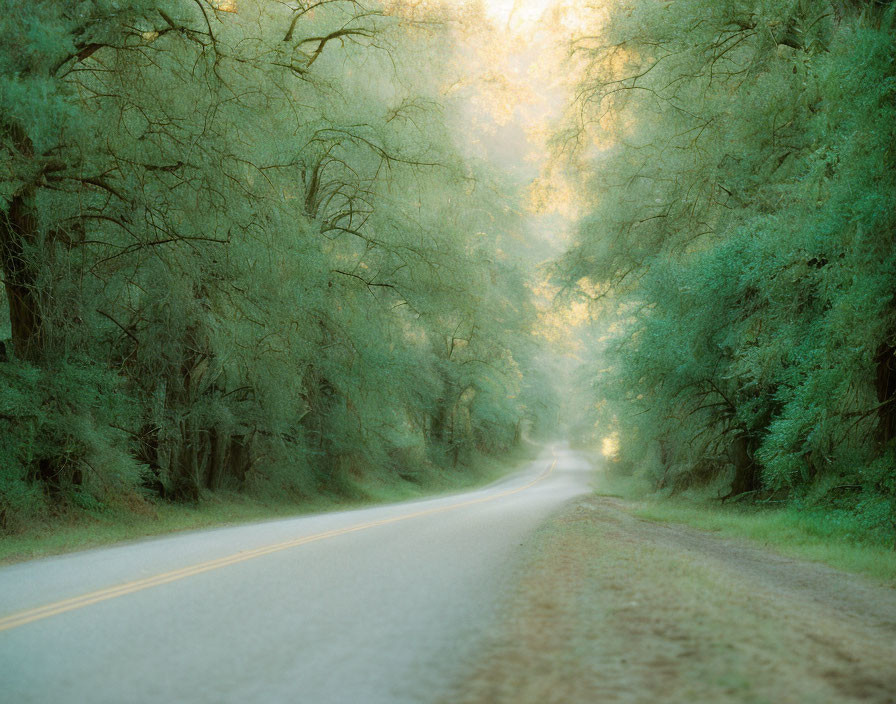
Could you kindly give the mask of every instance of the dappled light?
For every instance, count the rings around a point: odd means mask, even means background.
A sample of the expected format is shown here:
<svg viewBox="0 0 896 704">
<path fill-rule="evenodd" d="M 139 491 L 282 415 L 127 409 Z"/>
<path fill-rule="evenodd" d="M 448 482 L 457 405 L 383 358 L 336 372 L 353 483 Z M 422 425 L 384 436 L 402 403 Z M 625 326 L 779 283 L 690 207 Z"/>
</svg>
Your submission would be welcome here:
<svg viewBox="0 0 896 704">
<path fill-rule="evenodd" d="M 199 498 L 224 487 L 296 495 L 351 494 L 360 478 L 421 482 L 474 465 L 478 455 L 504 452 L 528 435 L 563 436 L 605 452 L 612 436 L 614 457 L 661 487 L 713 486 L 723 495 L 753 494 L 787 501 L 809 490 L 847 510 L 861 505 L 879 531 L 888 531 L 893 509 L 894 361 L 890 234 L 893 215 L 891 9 L 886 3 L 590 3 L 549 0 L 331 0 L 292 4 L 245 0 L 171 0 L 155 5 L 95 0 L 75 13 L 49 0 L 5 15 L 2 88 L 4 333 L 3 529 L 17 531 L 62 505 L 85 507 Z"/>
<path fill-rule="evenodd" d="M 604 437 L 601 441 L 601 453 L 607 458 L 611 459 L 616 458 L 619 450 L 619 437 L 617 432 Z"/>
<path fill-rule="evenodd" d="M 525 690 L 533 702 L 661 701 L 665 692 L 701 692 L 705 701 L 783 701 L 787 675 L 776 669 L 768 689 L 715 685 L 742 677 L 716 657 L 686 645 L 690 626 L 644 615 L 628 590 L 647 593 L 662 611 L 682 602 L 698 623 L 722 561 L 738 571 L 759 560 L 727 553 L 724 542 L 641 526 L 630 514 L 726 531 L 886 580 L 896 573 L 890 550 L 896 540 L 896 2 L 870 0 L 0 0 L 0 539 L 0 560 L 249 517 L 394 502 L 492 484 L 481 497 L 359 521 L 273 541 L 164 569 L 135 580 L 135 591 L 333 537 L 508 498 L 535 487 L 507 526 L 483 508 L 456 517 L 464 548 L 440 532 L 440 553 L 474 559 L 453 573 L 482 568 L 483 593 L 503 582 L 493 570 L 556 512 L 537 542 L 570 553 L 521 560 L 520 620 L 492 645 L 509 658 L 479 671 L 465 700 L 494 703 L 494 683 L 535 676 L 548 663 L 529 658 L 532 642 L 581 665 L 584 642 L 607 629 L 659 667 L 631 668 L 627 652 L 596 648 L 622 684 L 610 691 L 604 677 L 549 676 Z M 803 669 L 808 701 L 893 701 L 881 648 L 868 646 L 870 686 Z M 380 600 L 393 602 L 416 571 L 438 576 L 450 560 L 426 557 L 395 567 Z M 83 607 L 66 595 L 51 610 L 0 617 L 0 632 Z M 679 663 L 678 651 L 703 656 L 708 675 L 693 690 Z M 758 602 L 777 603 L 780 574 L 757 570 Z M 675 598 L 657 588 L 649 573 L 653 553 L 674 575 Z M 450 602 L 456 630 L 480 586 L 467 581 L 463 598 Z M 717 560 L 688 592 L 690 554 Z M 797 564 L 781 572 L 813 590 L 824 578 Z M 859 603 L 844 577 L 836 601 L 819 586 L 820 604 Z M 585 628 L 565 601 L 586 596 L 593 619 Z M 746 608 L 723 589 L 711 618 Z M 831 656 L 807 613 L 799 612 L 822 658 Z M 594 585 L 616 606 L 595 606 Z M 337 583 L 358 581 L 345 562 Z M 107 583 L 101 602 L 124 594 Z M 416 582 L 421 610 L 431 589 Z M 435 597 L 452 582 L 431 578 Z M 742 657 L 757 667 L 760 645 Z"/>
</svg>

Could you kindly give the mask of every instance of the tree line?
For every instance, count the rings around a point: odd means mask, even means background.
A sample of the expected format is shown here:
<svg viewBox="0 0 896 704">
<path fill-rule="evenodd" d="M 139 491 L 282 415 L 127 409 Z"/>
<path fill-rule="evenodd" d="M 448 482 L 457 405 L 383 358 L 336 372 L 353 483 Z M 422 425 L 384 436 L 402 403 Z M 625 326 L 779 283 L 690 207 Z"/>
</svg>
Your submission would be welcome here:
<svg viewBox="0 0 896 704">
<path fill-rule="evenodd" d="M 272 488 L 299 497 L 350 491 L 354 479 L 373 475 L 388 481 L 423 481 L 427 473 L 464 470 L 476 453 L 504 451 L 518 441 L 524 425 L 534 423 L 545 380 L 527 372 L 538 353 L 527 333 L 535 316 L 524 275 L 505 251 L 519 221 L 516 194 L 482 164 L 461 157 L 437 86 L 453 45 L 440 18 L 361 0 L 312 0 L 289 4 L 250 0 L 85 0 L 77 2 L 3 0 L 0 20 L 0 257 L 5 295 L 0 316 L 0 526 L 11 532 L 32 517 L 68 507 L 91 509 L 144 496 L 194 502 L 211 490 Z"/>
<path fill-rule="evenodd" d="M 896 4 L 882 0 L 678 0 L 673 2 L 632 1 L 612 4 L 602 26 L 574 41 L 571 56 L 584 68 L 571 117 L 555 141 L 581 175 L 587 214 L 578 225 L 577 238 L 555 270 L 566 291 L 589 300 L 598 325 L 582 373 L 593 389 L 585 433 L 619 432 L 619 463 L 671 490 L 714 483 L 723 497 L 814 503 L 858 512 L 881 531 L 896 525 L 896 73 Z"/>
</svg>

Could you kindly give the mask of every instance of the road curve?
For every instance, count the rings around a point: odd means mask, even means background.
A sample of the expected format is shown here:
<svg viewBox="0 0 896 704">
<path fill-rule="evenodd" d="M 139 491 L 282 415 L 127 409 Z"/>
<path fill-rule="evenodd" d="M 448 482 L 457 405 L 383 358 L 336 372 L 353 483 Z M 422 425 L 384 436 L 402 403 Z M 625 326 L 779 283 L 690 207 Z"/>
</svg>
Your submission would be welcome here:
<svg viewBox="0 0 896 704">
<path fill-rule="evenodd" d="M 421 704 L 438 700 L 467 668 L 476 643 L 492 629 L 518 546 L 553 510 L 589 489 L 590 464 L 559 444 L 519 471 L 481 490 L 438 498 L 177 535 L 0 568 L 0 701 L 13 703 L 232 702 L 279 702 L 318 704 Z"/>
</svg>

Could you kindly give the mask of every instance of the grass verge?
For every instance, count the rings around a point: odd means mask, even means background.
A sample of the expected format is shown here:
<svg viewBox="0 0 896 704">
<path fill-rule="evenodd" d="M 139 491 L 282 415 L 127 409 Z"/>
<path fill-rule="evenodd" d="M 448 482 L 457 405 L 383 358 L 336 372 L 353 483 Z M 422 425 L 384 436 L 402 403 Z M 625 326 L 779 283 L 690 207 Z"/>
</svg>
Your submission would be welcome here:
<svg viewBox="0 0 896 704">
<path fill-rule="evenodd" d="M 133 507 L 107 507 L 102 510 L 72 512 L 35 524 L 16 534 L 0 536 L 0 565 L 176 532 L 232 525 L 346 509 L 440 495 L 484 485 L 505 475 L 535 455 L 535 446 L 523 446 L 501 458 L 481 457 L 463 472 L 428 473 L 422 481 L 388 480 L 381 475 L 358 480 L 347 498 L 343 495 L 318 496 L 300 501 L 276 496 L 261 496 L 232 492 L 211 493 L 196 505 L 154 501 L 137 501 Z"/>
<path fill-rule="evenodd" d="M 651 491 L 644 485 L 633 480 L 602 474 L 596 485 L 597 494 L 616 496 L 629 501 L 632 515 L 651 521 L 682 524 L 728 536 L 749 539 L 790 557 L 824 563 L 836 568 L 865 575 L 891 586 L 896 586 L 896 552 L 893 548 L 893 538 L 863 521 L 861 516 L 844 510 L 748 503 L 722 503 L 718 499 L 696 492 L 670 496 Z"/>
</svg>

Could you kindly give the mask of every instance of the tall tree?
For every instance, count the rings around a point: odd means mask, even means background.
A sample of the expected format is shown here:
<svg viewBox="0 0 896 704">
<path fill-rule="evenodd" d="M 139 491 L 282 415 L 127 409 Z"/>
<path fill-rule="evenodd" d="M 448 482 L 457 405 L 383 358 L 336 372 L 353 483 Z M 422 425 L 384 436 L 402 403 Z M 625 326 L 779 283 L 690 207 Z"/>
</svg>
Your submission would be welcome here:
<svg viewBox="0 0 896 704">
<path fill-rule="evenodd" d="M 595 39 L 582 39 L 574 49 L 587 59 L 575 121 L 559 139 L 565 145 L 597 143 L 598 147 L 576 153 L 588 166 L 590 211 L 561 267 L 567 286 L 591 297 L 619 332 L 599 380 L 599 393 L 613 398 L 625 455 L 647 469 L 659 484 L 678 486 L 697 481 L 724 480 L 730 495 L 765 489 L 799 493 L 809 490 L 839 500 L 835 487 L 858 485 L 863 503 L 882 525 L 896 490 L 892 437 L 893 389 L 891 385 L 896 314 L 893 284 L 894 142 L 894 8 L 888 2 L 691 2 L 630 2 L 613 9 L 607 28 Z"/>
</svg>

